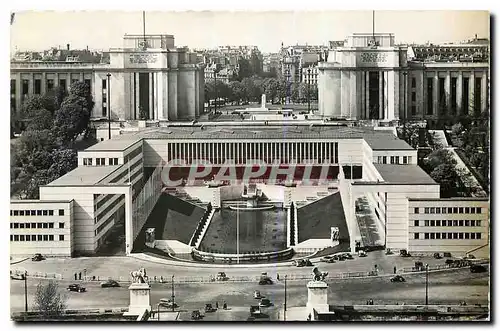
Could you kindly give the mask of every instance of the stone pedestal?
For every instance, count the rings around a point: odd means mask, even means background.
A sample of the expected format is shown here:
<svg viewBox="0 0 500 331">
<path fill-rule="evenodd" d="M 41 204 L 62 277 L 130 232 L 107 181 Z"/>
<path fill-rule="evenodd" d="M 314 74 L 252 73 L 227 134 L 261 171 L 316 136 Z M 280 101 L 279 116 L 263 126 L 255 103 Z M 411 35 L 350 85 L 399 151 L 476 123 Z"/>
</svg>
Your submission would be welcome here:
<svg viewBox="0 0 500 331">
<path fill-rule="evenodd" d="M 328 286 L 325 282 L 321 281 L 310 281 L 307 285 L 308 291 L 308 295 L 307 308 L 313 316 L 312 310 L 315 309 L 318 313 L 325 312 L 329 312 L 328 297 Z"/>
<path fill-rule="evenodd" d="M 146 309 L 151 311 L 150 289 L 150 285 L 146 283 L 132 283 L 129 288 L 130 295 L 130 299 L 129 310 L 127 315 L 137 315 L 141 314 Z"/>
</svg>

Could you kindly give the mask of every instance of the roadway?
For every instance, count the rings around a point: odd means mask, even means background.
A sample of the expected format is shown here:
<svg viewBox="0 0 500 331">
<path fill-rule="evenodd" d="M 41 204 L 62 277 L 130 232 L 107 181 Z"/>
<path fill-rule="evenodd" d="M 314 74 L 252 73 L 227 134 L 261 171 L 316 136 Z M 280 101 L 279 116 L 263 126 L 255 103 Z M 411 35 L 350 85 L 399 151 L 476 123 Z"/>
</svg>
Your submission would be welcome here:
<svg viewBox="0 0 500 331">
<path fill-rule="evenodd" d="M 340 305 L 365 304 L 367 299 L 373 299 L 375 304 L 425 304 L 425 273 L 405 275 L 406 283 L 391 283 L 388 277 L 354 278 L 326 280 L 329 285 L 329 304 Z M 272 285 L 260 286 L 256 283 L 233 283 L 175 284 L 175 301 L 180 305 L 180 309 L 187 312 L 204 307 L 205 304 L 218 302 L 221 307 L 223 300 L 239 314 L 238 320 L 248 315 L 248 306 L 257 302 L 253 297 L 253 291 L 259 290 L 274 303 L 274 308 L 267 309 L 271 319 L 276 319 L 278 311 L 284 302 L 284 282 L 280 281 Z M 471 273 L 467 268 L 456 270 L 448 270 L 429 273 L 429 304 L 457 304 L 462 301 L 472 304 L 487 304 L 489 292 L 489 273 Z M 99 283 L 83 283 L 88 291 L 84 293 L 67 292 L 67 309 L 128 307 L 129 301 L 128 284 L 124 283 L 120 288 L 100 288 Z M 305 306 L 307 299 L 306 280 L 287 281 L 287 307 Z M 11 312 L 24 311 L 24 281 L 11 280 Z M 171 284 L 151 284 L 151 302 L 154 308 L 161 298 L 169 298 L 172 293 Z M 33 300 L 38 283 L 46 284 L 49 280 L 28 278 L 28 295 L 29 309 L 33 309 Z M 232 316 L 225 316 L 223 311 L 209 318 L 213 320 L 230 320 Z M 65 291 L 67 285 L 74 282 L 70 280 L 57 281 L 61 291 Z"/>
</svg>

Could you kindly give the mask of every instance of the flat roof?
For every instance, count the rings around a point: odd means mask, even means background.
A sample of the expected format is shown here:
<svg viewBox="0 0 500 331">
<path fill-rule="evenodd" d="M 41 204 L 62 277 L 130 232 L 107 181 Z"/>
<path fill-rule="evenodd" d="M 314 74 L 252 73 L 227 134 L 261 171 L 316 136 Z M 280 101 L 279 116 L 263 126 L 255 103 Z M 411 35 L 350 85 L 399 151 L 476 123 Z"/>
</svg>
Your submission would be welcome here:
<svg viewBox="0 0 500 331">
<path fill-rule="evenodd" d="M 28 199 L 26 200 L 11 200 L 10 203 L 13 204 L 36 203 L 69 203 L 73 201 L 75 199 L 65 200 L 36 200 Z"/>
<path fill-rule="evenodd" d="M 60 177 L 54 181 L 45 186 L 60 186 L 83 185 L 93 185 L 99 183 L 103 179 L 123 165 L 114 165 L 112 166 L 79 166 L 73 170 L 66 174 Z"/>
<path fill-rule="evenodd" d="M 126 133 L 98 143 L 86 149 L 85 151 L 122 151 L 142 139 L 165 139 L 169 140 L 184 139 L 207 140 L 225 140 L 236 139 L 244 141 L 258 139 L 364 139 L 373 150 L 414 150 L 410 145 L 396 137 L 391 132 L 375 130 L 370 127 L 355 127 L 324 125 L 257 125 L 233 126 L 229 125 L 216 125 L 174 126 L 155 128 L 149 128 L 138 131 Z"/>
<path fill-rule="evenodd" d="M 491 200 L 487 197 L 450 197 L 448 198 L 408 198 L 409 201 L 439 201 L 443 202 L 450 201 L 487 201 Z"/>
<path fill-rule="evenodd" d="M 417 165 L 411 164 L 407 165 L 393 164 L 373 164 L 382 177 L 385 183 L 390 184 L 437 184 L 426 172 Z"/>
</svg>

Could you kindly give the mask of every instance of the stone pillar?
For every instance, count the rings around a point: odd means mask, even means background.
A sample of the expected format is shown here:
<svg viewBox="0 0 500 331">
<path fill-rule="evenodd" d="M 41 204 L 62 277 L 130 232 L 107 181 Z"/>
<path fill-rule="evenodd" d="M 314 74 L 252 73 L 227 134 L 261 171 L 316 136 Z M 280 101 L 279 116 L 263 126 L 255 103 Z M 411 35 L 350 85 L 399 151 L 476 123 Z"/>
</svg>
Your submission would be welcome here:
<svg viewBox="0 0 500 331">
<path fill-rule="evenodd" d="M 310 313 L 312 317 L 313 314 L 313 309 L 320 313 L 324 313 L 329 312 L 328 295 L 328 286 L 325 282 L 321 281 L 311 281 L 307 284 L 308 292 L 308 299 L 306 307 Z"/>
<path fill-rule="evenodd" d="M 349 102 L 350 108 L 349 118 L 353 119 L 357 119 L 357 106 L 358 102 L 357 97 L 357 72 L 355 71 L 350 71 L 349 83 L 349 94 L 350 98 Z"/>
<path fill-rule="evenodd" d="M 464 110 L 462 108 L 463 100 L 463 92 L 462 94 L 463 88 L 463 75 L 462 71 L 459 71 L 458 73 L 456 89 L 456 95 L 457 111 L 457 115 L 458 115 L 462 114 Z"/>
<path fill-rule="evenodd" d="M 450 71 L 447 71 L 445 79 L 445 92 L 446 108 L 447 114 L 448 116 L 451 112 L 451 75 Z"/>
<path fill-rule="evenodd" d="M 15 76 L 16 81 L 15 84 L 15 88 L 16 112 L 19 114 L 21 112 L 22 106 L 22 75 L 19 73 L 18 72 Z"/>
<path fill-rule="evenodd" d="M 439 114 L 439 108 L 438 110 L 439 102 L 439 81 L 438 72 L 436 71 L 434 75 L 433 86 L 433 115 L 436 116 Z"/>
<path fill-rule="evenodd" d="M 481 111 L 484 112 L 488 110 L 488 71 L 483 71 L 482 75 L 481 86 Z"/>
<path fill-rule="evenodd" d="M 378 119 L 384 119 L 384 76 L 383 78 L 384 73 L 383 71 L 379 71 L 379 108 Z"/>
<path fill-rule="evenodd" d="M 474 114 L 475 97 L 475 76 L 474 71 L 472 71 L 470 72 L 469 83 L 469 103 L 467 106 L 467 111 L 470 115 Z"/>
<path fill-rule="evenodd" d="M 165 119 L 163 111 L 164 104 L 163 101 L 164 91 L 163 93 L 164 86 L 163 81 L 164 83 L 163 72 L 159 72 L 155 75 L 157 75 L 157 79 L 155 85 L 157 100 L 157 119 L 161 120 Z"/>
<path fill-rule="evenodd" d="M 369 71 L 366 71 L 365 74 L 365 115 L 365 119 L 369 119 L 370 118 L 369 115 L 370 104 L 369 97 Z"/>
<path fill-rule="evenodd" d="M 340 90 L 341 96 L 341 117 L 344 118 L 348 118 L 350 114 L 350 76 L 349 71 L 341 71 L 341 92 Z"/>
<path fill-rule="evenodd" d="M 391 83 L 390 88 L 391 90 L 392 88 L 392 95 L 394 96 L 393 101 L 393 112 L 392 114 L 394 119 L 398 120 L 400 117 L 400 108 L 401 110 L 400 101 L 400 96 L 403 92 L 401 87 L 400 84 L 400 79 L 402 79 L 401 75 L 399 71 L 393 71 L 393 83 Z"/>
<path fill-rule="evenodd" d="M 148 79 L 149 105 L 149 110 L 148 108 L 149 114 L 149 119 L 153 120 L 154 118 L 155 120 L 154 113 L 154 105 L 153 86 L 153 82 L 154 78 L 153 77 L 154 73 L 150 72 L 152 73 L 148 73 Z"/>
<path fill-rule="evenodd" d="M 149 284 L 145 283 L 132 283 L 129 288 L 130 297 L 130 301 L 129 308 L 128 312 L 124 313 L 125 316 L 130 315 L 134 316 L 135 315 L 141 315 L 145 310 L 151 311 L 151 305 L 150 292 L 151 288 Z"/>
<path fill-rule="evenodd" d="M 158 109 L 159 99 L 161 99 L 161 92 L 158 88 L 158 80 L 159 82 L 158 75 L 161 73 L 154 72 L 153 74 L 152 72 L 153 78 L 153 89 L 154 93 L 153 98 L 153 107 L 154 119 L 157 120 L 159 119 L 159 113 Z"/>
<path fill-rule="evenodd" d="M 136 102 L 135 106 L 135 110 L 137 118 L 138 119 L 142 118 L 141 117 L 140 108 L 140 81 L 139 76 L 141 75 L 137 72 L 134 73 L 135 79 L 135 102 Z"/>
<path fill-rule="evenodd" d="M 80 82 L 84 82 L 84 74 L 83 73 L 79 73 L 79 80 Z"/>
</svg>

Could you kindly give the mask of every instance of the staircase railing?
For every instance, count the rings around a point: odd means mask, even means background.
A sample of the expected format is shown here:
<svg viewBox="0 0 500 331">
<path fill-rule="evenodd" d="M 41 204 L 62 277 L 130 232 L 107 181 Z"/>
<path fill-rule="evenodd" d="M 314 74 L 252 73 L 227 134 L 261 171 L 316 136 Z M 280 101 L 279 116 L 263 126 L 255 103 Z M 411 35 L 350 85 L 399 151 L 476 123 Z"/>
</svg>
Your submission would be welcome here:
<svg viewBox="0 0 500 331">
<path fill-rule="evenodd" d="M 191 238 L 189 245 L 191 246 L 195 246 L 200 236 L 205 225 L 206 224 L 213 209 L 212 205 L 209 203 L 207 206 L 207 208 L 204 213 L 199 222 L 192 237 Z"/>
</svg>

